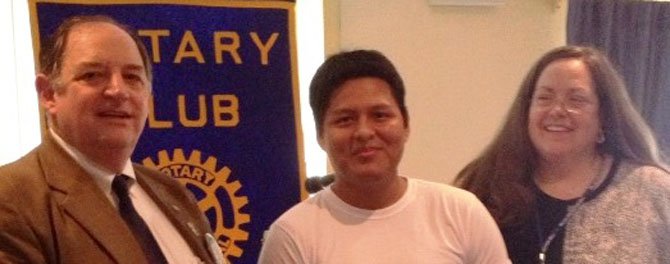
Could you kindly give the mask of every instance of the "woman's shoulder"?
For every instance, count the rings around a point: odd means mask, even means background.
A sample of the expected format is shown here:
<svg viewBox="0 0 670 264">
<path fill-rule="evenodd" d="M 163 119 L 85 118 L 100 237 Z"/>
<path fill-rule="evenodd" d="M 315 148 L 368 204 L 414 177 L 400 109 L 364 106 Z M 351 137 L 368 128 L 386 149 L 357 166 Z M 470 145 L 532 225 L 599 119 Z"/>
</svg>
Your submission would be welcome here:
<svg viewBox="0 0 670 264">
<path fill-rule="evenodd" d="M 670 193 L 670 173 L 664 169 L 654 166 L 642 164 L 629 160 L 622 160 L 619 169 L 617 173 L 621 182 L 628 183 L 625 185 L 635 186 L 639 188 L 650 190 L 655 190 Z"/>
<path fill-rule="evenodd" d="M 664 169 L 656 166 L 649 165 L 643 164 L 630 160 L 624 159 L 619 166 L 619 174 L 624 174 L 632 176 L 637 180 L 653 181 L 657 181 L 666 182 L 670 181 L 670 173 Z"/>
</svg>

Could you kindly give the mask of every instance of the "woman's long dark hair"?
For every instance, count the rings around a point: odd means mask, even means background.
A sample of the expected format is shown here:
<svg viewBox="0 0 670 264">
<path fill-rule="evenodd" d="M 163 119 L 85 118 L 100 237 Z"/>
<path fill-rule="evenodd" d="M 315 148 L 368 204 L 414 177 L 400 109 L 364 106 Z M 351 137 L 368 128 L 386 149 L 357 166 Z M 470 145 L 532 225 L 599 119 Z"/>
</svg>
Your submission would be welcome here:
<svg viewBox="0 0 670 264">
<path fill-rule="evenodd" d="M 534 203 L 532 174 L 537 165 L 537 154 L 528 135 L 528 118 L 531 99 L 538 79 L 543 70 L 552 62 L 563 59 L 577 59 L 583 62 L 590 72 L 600 104 L 599 114 L 606 141 L 598 146 L 598 150 L 602 153 L 665 169 L 665 165 L 661 160 L 656 140 L 651 130 L 632 104 L 622 78 L 607 57 L 595 48 L 578 46 L 565 46 L 551 50 L 538 60 L 527 74 L 499 133 L 481 155 L 463 168 L 456 177 L 455 184 L 474 193 L 486 206 L 501 227 L 513 225 L 525 219 Z"/>
</svg>

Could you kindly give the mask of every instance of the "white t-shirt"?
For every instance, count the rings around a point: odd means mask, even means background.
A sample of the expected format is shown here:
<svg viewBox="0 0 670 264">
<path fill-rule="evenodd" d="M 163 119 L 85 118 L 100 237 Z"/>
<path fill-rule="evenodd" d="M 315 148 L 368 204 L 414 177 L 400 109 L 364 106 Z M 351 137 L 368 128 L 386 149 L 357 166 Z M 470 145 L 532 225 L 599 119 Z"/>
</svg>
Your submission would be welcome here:
<svg viewBox="0 0 670 264">
<path fill-rule="evenodd" d="M 286 212 L 271 225 L 261 252 L 259 263 L 320 263 L 385 263 L 510 263 L 501 234 L 493 219 L 480 201 L 471 193 L 451 186 L 414 179 L 408 179 L 408 187 L 405 193 L 394 205 L 378 210 L 367 210 L 354 207 L 344 202 L 329 188 L 321 191 L 314 196 L 298 204 Z"/>
</svg>

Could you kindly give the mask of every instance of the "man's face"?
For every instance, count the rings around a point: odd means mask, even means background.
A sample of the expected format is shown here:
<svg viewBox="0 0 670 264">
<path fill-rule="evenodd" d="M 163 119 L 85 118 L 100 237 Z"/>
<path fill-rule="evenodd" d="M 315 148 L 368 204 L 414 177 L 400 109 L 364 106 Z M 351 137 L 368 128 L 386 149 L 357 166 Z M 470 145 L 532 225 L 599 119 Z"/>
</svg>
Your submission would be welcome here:
<svg viewBox="0 0 670 264">
<path fill-rule="evenodd" d="M 44 76 L 38 77 L 38 87 L 43 105 L 50 116 L 54 131 L 67 142 L 88 156 L 95 157 L 113 150 L 118 150 L 125 155 L 130 155 L 144 126 L 148 111 L 148 99 L 150 95 L 150 83 L 147 78 L 140 53 L 132 38 L 117 26 L 103 22 L 89 22 L 74 27 L 68 37 L 62 60 L 61 71 L 56 80 L 44 80 Z M 40 85 L 40 78 L 43 82 L 49 85 Z"/>
<path fill-rule="evenodd" d="M 319 142 L 321 146 L 328 154 L 337 175 L 338 180 L 346 184 L 358 185 L 362 184 L 366 185 L 381 181 L 386 181 L 391 177 L 397 177 L 397 170 L 409 132 L 399 107 L 392 95 L 390 86 L 383 79 L 368 77 L 350 79 L 340 86 L 333 94 L 325 114 L 323 125 L 323 130 L 319 137 Z"/>
</svg>

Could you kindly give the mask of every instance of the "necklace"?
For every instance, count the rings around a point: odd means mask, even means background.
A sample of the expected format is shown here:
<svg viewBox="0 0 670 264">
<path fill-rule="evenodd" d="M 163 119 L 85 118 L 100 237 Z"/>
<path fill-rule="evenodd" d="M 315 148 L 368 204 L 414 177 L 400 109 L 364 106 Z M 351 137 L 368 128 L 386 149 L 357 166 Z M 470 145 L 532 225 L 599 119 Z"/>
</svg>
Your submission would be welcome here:
<svg viewBox="0 0 670 264">
<path fill-rule="evenodd" d="M 564 228 L 567 223 L 574 214 L 583 205 L 585 201 L 595 190 L 599 186 L 600 180 L 602 177 L 604 167 L 610 162 L 601 160 L 599 171 L 594 178 L 589 186 L 584 193 L 580 196 L 575 204 L 570 210 L 570 207 L 565 215 L 556 226 L 555 226 L 547 237 L 542 243 L 538 256 L 538 260 L 540 264 L 546 264 L 546 253 L 549 246 L 555 238 L 560 231 Z M 535 211 L 536 230 L 538 233 L 538 240 L 542 242 L 542 231 L 540 218 L 539 214 L 539 210 L 537 207 Z"/>
</svg>

